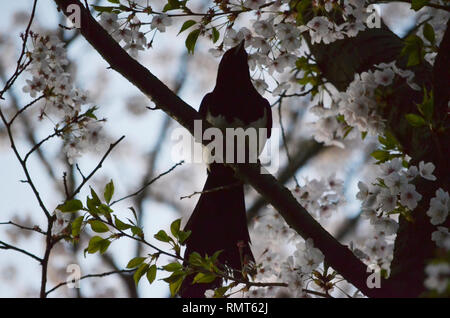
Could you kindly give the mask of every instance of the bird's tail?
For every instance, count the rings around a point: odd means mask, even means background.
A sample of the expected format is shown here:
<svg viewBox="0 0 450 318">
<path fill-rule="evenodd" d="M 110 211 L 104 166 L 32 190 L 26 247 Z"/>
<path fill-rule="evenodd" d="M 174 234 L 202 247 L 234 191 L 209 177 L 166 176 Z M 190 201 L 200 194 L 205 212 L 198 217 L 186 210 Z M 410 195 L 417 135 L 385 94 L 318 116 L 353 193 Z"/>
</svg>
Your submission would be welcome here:
<svg viewBox="0 0 450 318">
<path fill-rule="evenodd" d="M 192 252 L 196 252 L 203 256 L 212 256 L 217 250 L 223 250 L 218 259 L 220 264 L 223 264 L 239 272 L 247 262 L 255 260 L 249 246 L 250 240 L 246 217 L 243 184 L 234 177 L 234 171 L 222 165 L 213 164 L 210 171 L 202 193 L 196 206 L 184 230 L 192 232 L 186 243 L 185 260 Z M 217 280 L 211 283 L 200 283 L 192 284 L 193 277 L 186 277 L 180 289 L 180 297 L 203 297 L 206 290 L 221 286 L 221 281 Z"/>
</svg>

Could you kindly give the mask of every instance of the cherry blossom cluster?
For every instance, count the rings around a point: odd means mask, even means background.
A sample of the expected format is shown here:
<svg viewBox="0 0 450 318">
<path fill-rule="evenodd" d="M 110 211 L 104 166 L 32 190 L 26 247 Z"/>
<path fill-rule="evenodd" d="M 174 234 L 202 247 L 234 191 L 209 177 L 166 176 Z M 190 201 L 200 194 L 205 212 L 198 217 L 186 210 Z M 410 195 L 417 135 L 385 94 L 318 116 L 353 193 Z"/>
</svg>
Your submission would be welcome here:
<svg viewBox="0 0 450 318">
<path fill-rule="evenodd" d="M 448 289 L 450 282 L 450 267 L 449 263 L 439 262 L 441 263 L 432 263 L 426 266 L 425 271 L 427 277 L 424 283 L 426 288 L 431 290 L 435 290 L 439 293 L 444 293 Z"/>
<path fill-rule="evenodd" d="M 331 97 L 333 101 L 328 108 L 321 104 L 315 105 L 310 109 L 313 114 L 319 117 L 319 120 L 314 123 L 315 131 L 314 137 L 319 142 L 323 142 L 330 145 L 344 146 L 340 140 L 344 138 L 353 138 L 359 135 L 355 133 L 348 134 L 350 128 L 357 128 L 357 131 L 375 136 L 383 132 L 384 126 L 383 120 L 378 111 L 378 106 L 377 98 L 381 96 L 386 88 L 393 86 L 400 82 L 406 81 L 410 87 L 416 90 L 420 90 L 419 86 L 413 82 L 414 74 L 411 70 L 403 70 L 397 67 L 395 61 L 387 64 L 383 63 L 374 66 L 374 70 L 370 70 L 359 74 L 355 74 L 354 80 L 350 83 L 345 92 L 334 93 Z"/>
<path fill-rule="evenodd" d="M 421 11 L 422 14 L 419 17 L 417 21 L 418 24 L 422 24 L 422 27 L 418 30 L 417 35 L 428 44 L 430 44 L 425 38 L 423 33 L 424 29 L 423 27 L 425 22 L 429 24 L 433 29 L 435 40 L 434 45 L 439 46 L 445 33 L 447 22 L 450 17 L 450 13 L 449 12 L 428 7 L 424 7 Z M 434 50 L 427 50 L 425 56 L 425 60 L 432 65 L 434 64 L 435 58 L 438 53 Z M 446 1 L 440 1 L 442 5 Z"/>
<path fill-rule="evenodd" d="M 328 178 L 319 180 L 315 179 L 306 182 L 304 186 L 296 187 L 293 193 L 302 206 L 314 217 L 317 219 L 328 218 L 332 215 L 333 211 L 335 212 L 341 204 L 345 202 L 343 195 L 343 181 L 336 178 L 334 174 Z"/>
<path fill-rule="evenodd" d="M 379 165 L 379 175 L 376 183 L 371 183 L 369 186 L 362 182 L 358 183 L 359 191 L 356 196 L 362 203 L 362 216 L 370 221 L 376 231 L 374 240 L 368 243 L 364 250 L 368 257 L 368 261 L 382 266 L 388 270 L 392 254 L 393 247 L 387 238 L 395 234 L 398 228 L 398 224 L 391 216 L 397 214 L 407 215 L 416 208 L 418 203 L 423 196 L 417 192 L 413 182 L 415 178 L 419 176 L 427 180 L 434 181 L 436 179 L 433 173 L 435 166 L 431 163 L 420 162 L 418 167 L 412 165 L 407 168 L 404 167 L 401 158 L 395 158 L 391 160 Z"/>
<path fill-rule="evenodd" d="M 130 53 L 130 55 L 136 58 L 138 53 L 148 47 L 147 39 L 145 33 L 140 31 L 142 24 L 138 17 L 133 13 L 128 13 L 128 17 L 119 18 L 119 14 L 111 12 L 102 12 L 99 22 L 106 31 L 120 44 L 122 44 L 124 49 Z M 163 14 L 158 15 L 154 15 L 151 24 L 151 30 L 155 29 L 161 32 L 165 32 L 167 26 L 171 25 L 171 18 Z"/>
<path fill-rule="evenodd" d="M 79 157 L 84 150 L 99 146 L 102 140 L 100 132 L 102 126 L 100 121 L 96 120 L 92 107 L 90 111 L 86 109 L 90 102 L 86 93 L 80 89 L 74 86 L 71 74 L 67 72 L 69 62 L 66 56 L 66 51 L 63 44 L 57 36 L 41 36 L 32 32 L 32 37 L 33 49 L 29 52 L 30 64 L 28 70 L 31 74 L 32 78 L 26 80 L 26 84 L 23 88 L 24 92 L 29 93 L 32 98 L 36 98 L 38 95 L 42 95 L 46 98 L 41 109 L 41 118 L 48 117 L 55 123 L 55 129 L 60 130 L 60 134 L 63 138 L 65 142 L 64 150 L 70 163 L 74 162 L 75 158 Z"/>
<path fill-rule="evenodd" d="M 287 293 L 294 297 L 305 297 L 306 295 L 303 289 L 311 279 L 313 271 L 318 269 L 324 260 L 324 256 L 320 250 L 314 247 L 313 240 L 309 238 L 305 241 L 293 230 L 289 227 L 279 214 L 272 210 L 266 216 L 258 217 L 255 221 L 255 227 L 251 233 L 254 244 L 253 248 L 256 261 L 257 274 L 255 280 L 261 282 L 269 282 L 280 281 L 288 284 L 288 287 L 273 287 L 253 288 L 247 293 L 246 297 L 275 297 L 280 293 Z"/>
<path fill-rule="evenodd" d="M 433 262 L 427 265 L 425 269 L 426 277 L 427 277 L 424 283 L 427 288 L 431 290 L 435 290 L 439 293 L 443 293 L 448 287 L 450 283 L 450 265 L 448 262 L 444 262 L 437 260 L 437 262 Z M 449 193 L 440 188 L 435 192 L 435 196 L 430 201 L 430 206 L 427 212 L 426 212 L 430 219 L 431 224 L 436 225 L 441 225 L 447 220 L 450 208 L 450 198 Z M 437 247 L 450 252 L 450 235 L 448 227 L 442 226 L 437 226 L 437 230 L 432 233 L 432 239 L 436 244 Z"/>
</svg>

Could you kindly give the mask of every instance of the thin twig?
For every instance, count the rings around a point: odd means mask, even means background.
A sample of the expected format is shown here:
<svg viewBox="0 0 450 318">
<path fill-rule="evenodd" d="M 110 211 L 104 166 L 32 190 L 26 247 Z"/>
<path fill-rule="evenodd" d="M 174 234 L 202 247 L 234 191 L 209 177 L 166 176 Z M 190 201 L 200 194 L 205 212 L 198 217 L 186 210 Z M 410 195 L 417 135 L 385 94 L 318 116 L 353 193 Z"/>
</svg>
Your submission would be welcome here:
<svg viewBox="0 0 450 318">
<path fill-rule="evenodd" d="M 29 103 L 16 112 L 16 113 L 9 122 L 8 125 L 12 125 L 12 124 L 17 117 L 18 116 L 27 109 L 33 105 L 38 101 L 45 97 L 45 95 L 42 95 L 40 96 Z"/>
<path fill-rule="evenodd" d="M 182 165 L 184 162 L 185 161 L 181 161 L 177 163 L 168 170 L 162 173 L 148 182 L 141 188 L 137 191 L 133 193 L 114 201 L 109 205 L 111 206 L 114 204 L 129 198 L 135 196 L 139 194 L 143 191 L 149 186 L 162 177 L 166 175 L 172 171 L 178 166 Z"/>
<path fill-rule="evenodd" d="M 209 193 L 218 191 L 225 190 L 241 185 L 243 183 L 240 181 L 238 181 L 231 184 L 217 187 L 210 189 L 202 191 L 196 191 L 193 193 L 189 195 L 185 196 L 181 196 L 180 199 L 181 200 L 186 198 L 190 198 L 196 195 L 201 194 Z"/>
<path fill-rule="evenodd" d="M 132 273 L 137 270 L 135 269 L 128 269 L 130 270 L 125 269 L 123 270 L 115 270 L 113 271 L 96 274 L 90 274 L 83 276 L 78 279 L 78 281 L 88 278 L 101 277 L 103 277 L 115 274 Z M 62 282 L 57 285 L 45 293 L 47 297 L 51 292 L 52 292 L 61 287 L 73 282 L 69 281 L 65 281 L 67 282 Z"/>
<path fill-rule="evenodd" d="M 0 241 L 0 245 L 1 243 L 0 249 L 4 249 L 7 250 L 9 249 L 17 251 L 26 255 L 36 260 L 40 263 L 44 262 L 43 261 L 42 259 L 35 255 L 23 249 L 21 249 L 12 245 L 9 244 L 2 241 Z"/>
<path fill-rule="evenodd" d="M 83 187 L 96 172 L 101 168 L 104 161 L 112 150 L 117 146 L 117 144 L 121 142 L 125 137 L 126 136 L 123 136 L 120 138 L 115 142 L 111 144 L 109 148 L 101 159 L 99 163 L 97 165 L 86 178 L 83 179 L 81 183 L 67 199 L 69 200 L 74 198 L 81 190 Z"/>
<path fill-rule="evenodd" d="M 45 235 L 47 234 L 38 227 L 39 226 L 29 227 L 25 226 L 15 223 L 11 221 L 7 221 L 9 222 L 0 222 L 0 225 L 12 225 L 19 228 L 23 230 L 33 231 L 41 234 Z"/>
</svg>

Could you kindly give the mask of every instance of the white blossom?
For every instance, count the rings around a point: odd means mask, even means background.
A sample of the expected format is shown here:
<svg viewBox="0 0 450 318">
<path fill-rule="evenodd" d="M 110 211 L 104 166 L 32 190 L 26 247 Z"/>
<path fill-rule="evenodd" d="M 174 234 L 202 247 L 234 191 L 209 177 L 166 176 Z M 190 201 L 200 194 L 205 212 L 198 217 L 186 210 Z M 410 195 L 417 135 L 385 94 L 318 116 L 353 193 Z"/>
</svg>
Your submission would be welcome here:
<svg viewBox="0 0 450 318">
<path fill-rule="evenodd" d="M 161 32 L 165 32 L 167 26 L 170 26 L 172 23 L 172 18 L 165 14 L 156 14 L 158 15 L 154 15 L 151 24 L 151 29 L 156 29 Z"/>
<path fill-rule="evenodd" d="M 426 288 L 431 290 L 435 290 L 439 293 L 443 293 L 448 287 L 450 280 L 450 265 L 447 263 L 439 263 L 437 264 L 430 264 L 426 266 L 425 270 L 427 277 L 424 283 Z"/>
<path fill-rule="evenodd" d="M 424 161 L 421 161 L 419 164 L 419 172 L 421 176 L 425 179 L 432 181 L 435 181 L 436 179 L 436 178 L 433 174 L 433 172 L 435 168 L 434 164 L 430 162 L 428 163 L 424 163 Z"/>
<path fill-rule="evenodd" d="M 420 201 L 422 197 L 422 195 L 417 192 L 416 193 L 415 186 L 412 184 L 406 184 L 401 190 L 400 200 L 401 204 L 408 207 L 411 211 L 415 209 L 417 205 L 418 201 Z"/>
</svg>

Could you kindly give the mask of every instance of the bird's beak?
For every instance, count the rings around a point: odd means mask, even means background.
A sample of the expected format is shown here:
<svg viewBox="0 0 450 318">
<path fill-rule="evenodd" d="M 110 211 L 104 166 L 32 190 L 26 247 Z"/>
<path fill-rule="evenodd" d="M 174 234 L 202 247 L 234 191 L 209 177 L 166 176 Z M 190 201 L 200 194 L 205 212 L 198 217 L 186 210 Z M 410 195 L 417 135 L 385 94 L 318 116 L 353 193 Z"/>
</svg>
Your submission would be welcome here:
<svg viewBox="0 0 450 318">
<path fill-rule="evenodd" d="M 242 40 L 234 49 L 234 54 L 237 55 L 241 54 L 241 53 L 245 52 L 245 40 Z"/>
</svg>

